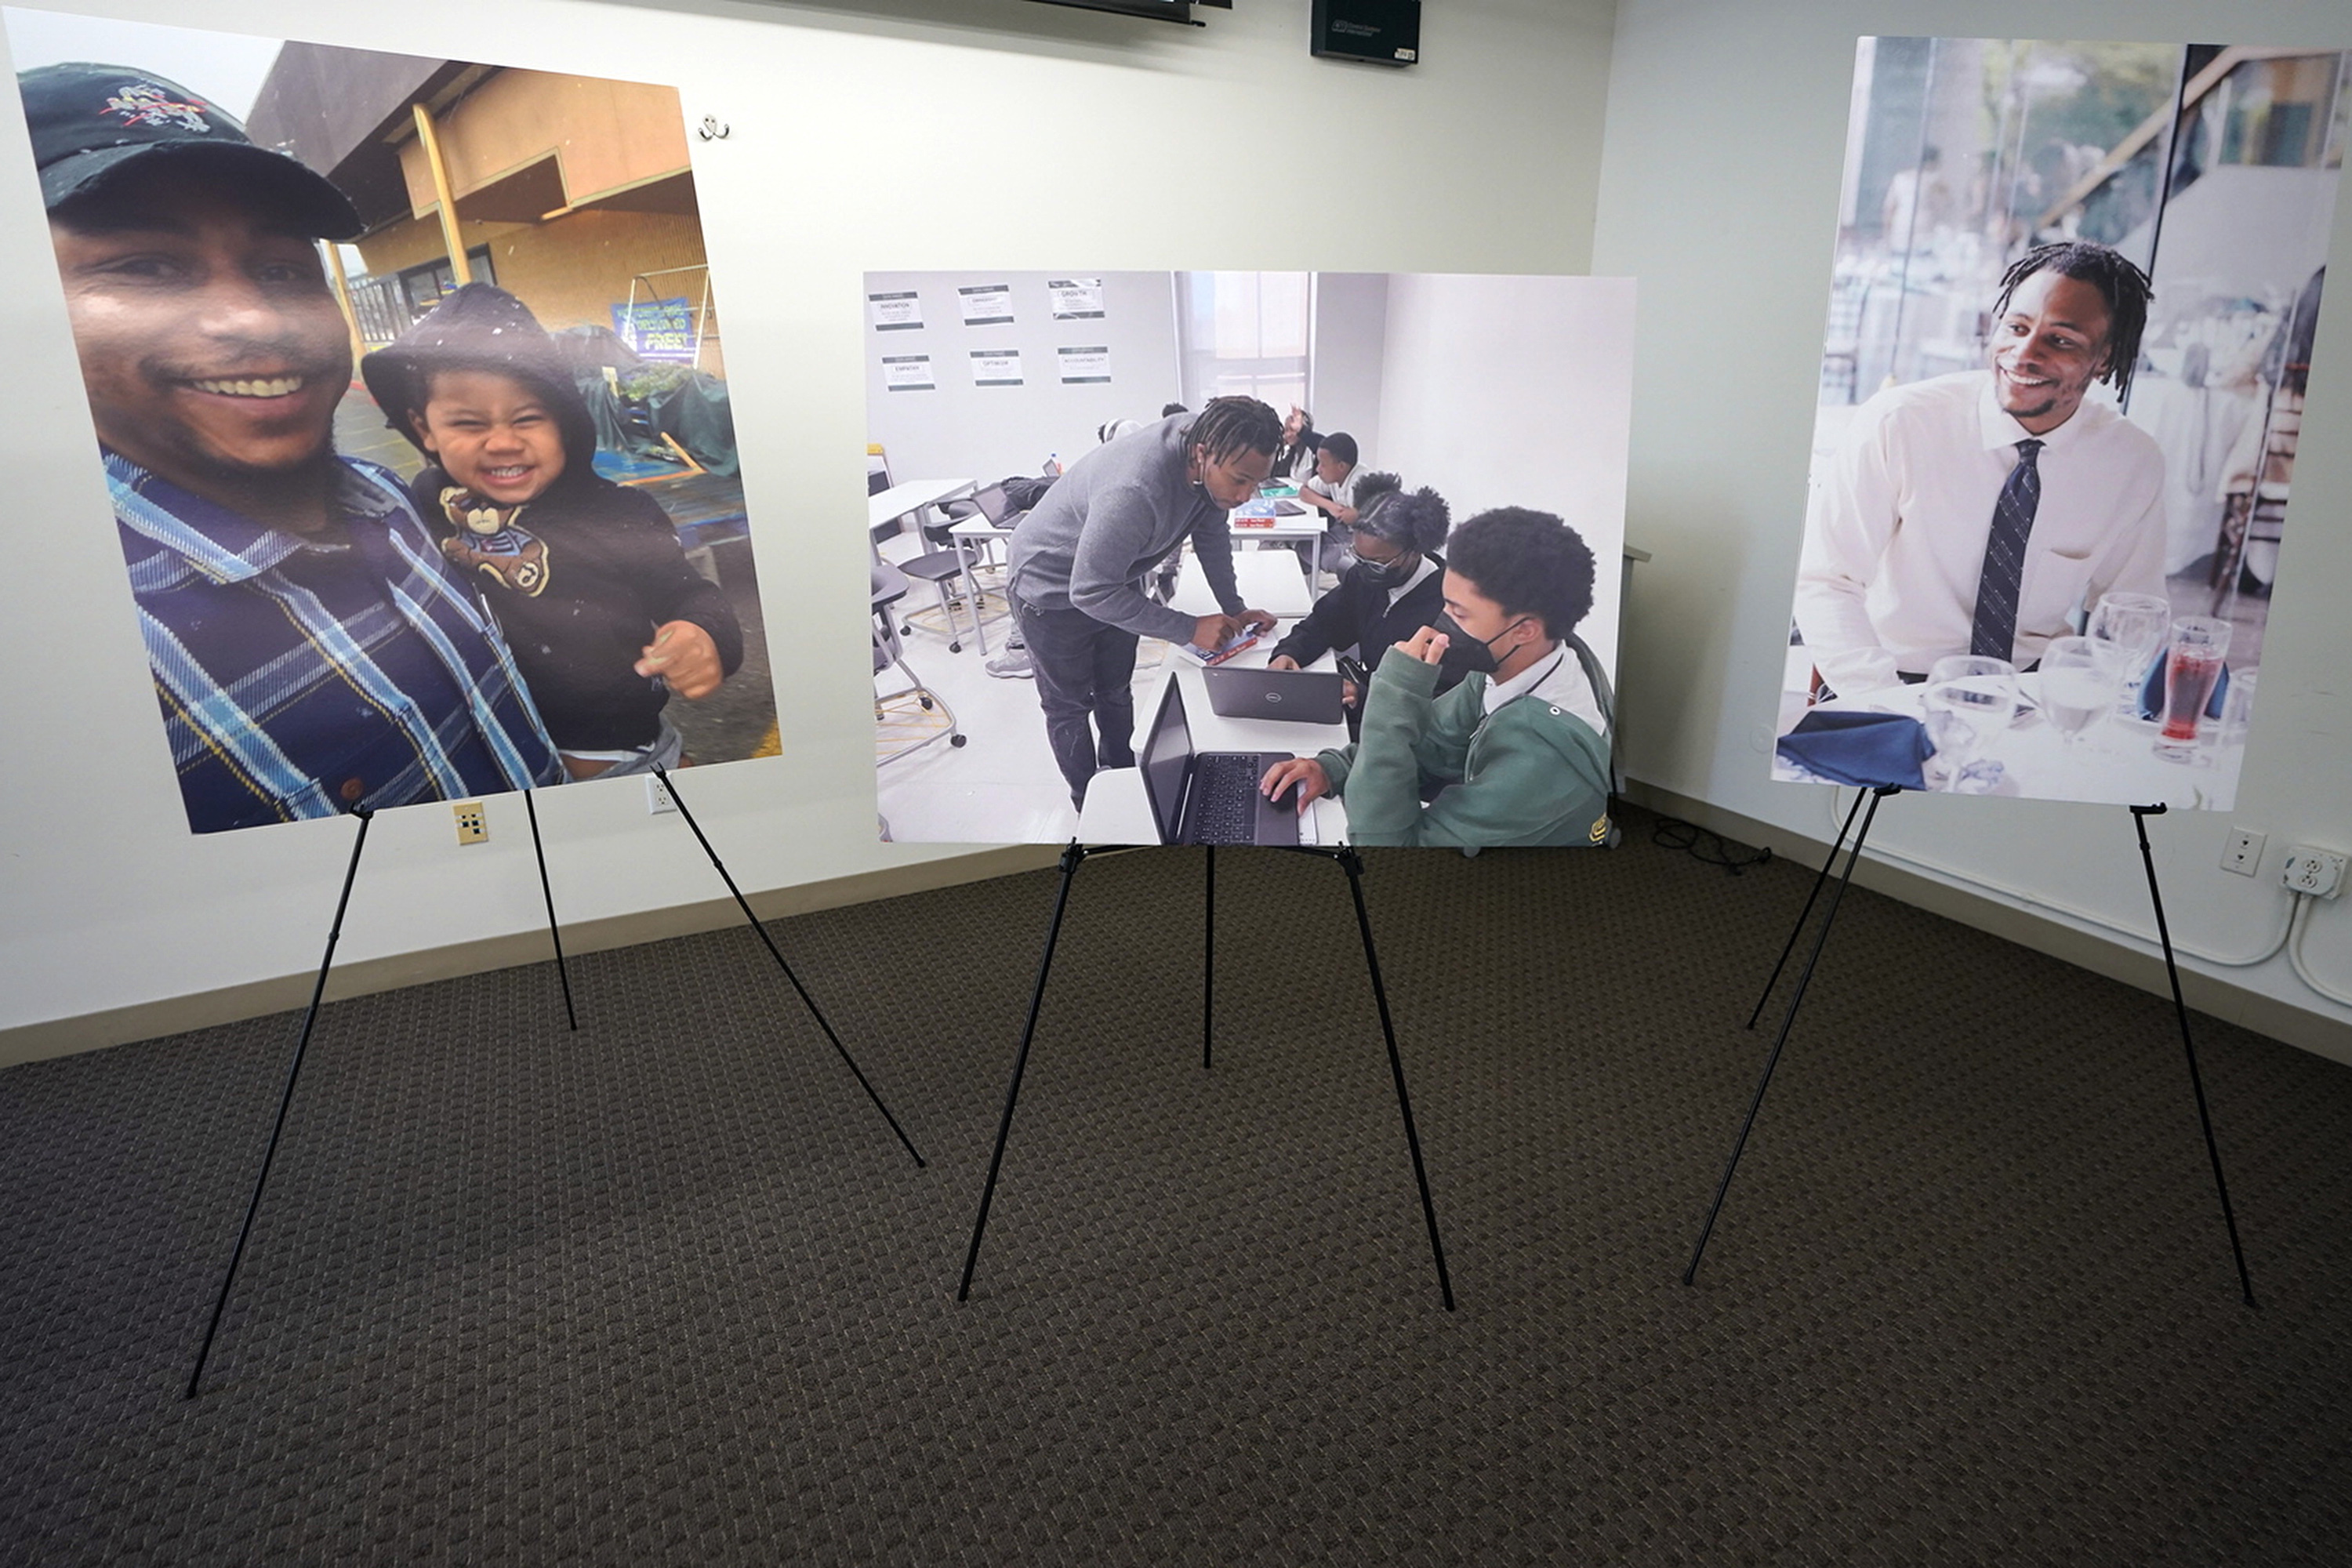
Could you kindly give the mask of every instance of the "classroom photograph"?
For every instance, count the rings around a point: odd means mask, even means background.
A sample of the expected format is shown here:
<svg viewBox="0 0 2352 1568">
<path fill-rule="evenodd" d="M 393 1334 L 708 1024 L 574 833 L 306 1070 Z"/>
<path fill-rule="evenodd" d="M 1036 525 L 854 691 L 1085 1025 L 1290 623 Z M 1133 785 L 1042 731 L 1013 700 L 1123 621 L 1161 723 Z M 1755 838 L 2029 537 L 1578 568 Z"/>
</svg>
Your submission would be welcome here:
<svg viewBox="0 0 2352 1568">
<path fill-rule="evenodd" d="M 1496 844 L 1591 841 L 1604 813 L 1619 606 L 1635 291 L 1630 280 L 1565 277 L 1180 271 L 869 273 L 865 283 L 877 773 L 881 832 L 894 842 L 1196 842 L 1211 796 L 1194 760 L 1235 758 L 1237 812 L 1255 831 L 1333 845 L 1349 836 L 1351 790 L 1358 842 Z M 1546 782 L 1500 807 L 1428 770 L 1381 794 L 1381 748 L 1445 719 L 1402 710 L 1384 726 L 1371 704 L 1387 656 L 1428 626 L 1445 637 L 1417 709 L 1439 708 L 1469 674 L 1542 699 L 1523 710 L 1562 721 L 1527 740 Z M 1454 574 L 1494 622 L 1465 630 L 1450 622 L 1445 558 L 1455 538 L 1486 553 L 1491 594 Z M 1324 756 L 1351 783 L 1258 790 L 1280 759 Z M 1502 584 L 1557 576 L 1564 607 L 1531 619 Z"/>
</svg>

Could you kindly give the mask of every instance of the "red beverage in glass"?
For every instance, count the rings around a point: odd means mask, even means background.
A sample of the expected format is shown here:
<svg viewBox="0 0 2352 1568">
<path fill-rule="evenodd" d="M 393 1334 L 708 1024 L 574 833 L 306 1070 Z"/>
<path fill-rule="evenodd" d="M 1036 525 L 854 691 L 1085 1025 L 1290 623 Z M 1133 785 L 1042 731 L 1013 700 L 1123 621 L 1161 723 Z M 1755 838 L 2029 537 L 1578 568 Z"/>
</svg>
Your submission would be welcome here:
<svg viewBox="0 0 2352 1568">
<path fill-rule="evenodd" d="M 2223 653 L 2220 648 L 2176 647 L 2171 650 L 2167 673 L 2167 704 L 2162 736 L 2166 741 L 2190 742 L 2196 739 L 2199 720 L 2210 701 L 2223 664 Z"/>
</svg>

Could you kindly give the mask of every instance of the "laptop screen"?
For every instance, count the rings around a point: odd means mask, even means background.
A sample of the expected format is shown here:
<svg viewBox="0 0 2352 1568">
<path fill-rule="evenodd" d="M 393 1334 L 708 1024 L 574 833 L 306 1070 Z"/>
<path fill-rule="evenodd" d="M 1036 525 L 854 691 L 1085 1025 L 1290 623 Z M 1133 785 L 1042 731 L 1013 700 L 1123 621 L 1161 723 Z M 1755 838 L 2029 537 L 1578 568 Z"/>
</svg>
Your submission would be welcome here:
<svg viewBox="0 0 2352 1568">
<path fill-rule="evenodd" d="M 1193 752 L 1176 675 L 1171 671 L 1160 706 L 1141 752 L 1139 760 L 1147 798 L 1162 844 L 1177 843 L 1186 778 Z"/>
</svg>

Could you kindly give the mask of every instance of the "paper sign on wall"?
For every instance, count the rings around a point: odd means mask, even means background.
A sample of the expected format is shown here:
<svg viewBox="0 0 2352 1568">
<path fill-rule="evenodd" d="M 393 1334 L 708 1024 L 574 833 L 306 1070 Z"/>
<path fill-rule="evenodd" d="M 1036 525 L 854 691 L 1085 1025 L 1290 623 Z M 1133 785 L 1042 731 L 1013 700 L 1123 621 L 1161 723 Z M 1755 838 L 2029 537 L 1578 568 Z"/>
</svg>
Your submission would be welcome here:
<svg viewBox="0 0 2352 1568">
<path fill-rule="evenodd" d="M 1052 304 L 1052 317 L 1055 320 L 1099 320 L 1105 317 L 1103 283 L 1100 278 L 1048 280 L 1047 286 Z"/>
<path fill-rule="evenodd" d="M 924 325 L 919 296 L 911 291 L 873 293 L 868 295 L 870 318 L 875 331 L 884 331 L 920 329 Z"/>
<path fill-rule="evenodd" d="M 1111 380 L 1109 359 L 1110 351 L 1107 345 L 1085 345 L 1081 346 L 1064 346 L 1057 349 L 1061 383 L 1066 384 L 1108 384 Z"/>
<path fill-rule="evenodd" d="M 1013 320 L 1009 284 L 996 283 L 984 285 L 960 287 L 958 290 L 963 321 L 966 326 L 977 326 L 1011 323 Z"/>
<path fill-rule="evenodd" d="M 935 389 L 929 354 L 883 356 L 881 363 L 886 390 L 894 392 Z"/>
<path fill-rule="evenodd" d="M 1024 384 L 1020 350 L 985 350 L 971 352 L 970 357 L 973 384 L 977 386 L 1017 386 Z"/>
</svg>

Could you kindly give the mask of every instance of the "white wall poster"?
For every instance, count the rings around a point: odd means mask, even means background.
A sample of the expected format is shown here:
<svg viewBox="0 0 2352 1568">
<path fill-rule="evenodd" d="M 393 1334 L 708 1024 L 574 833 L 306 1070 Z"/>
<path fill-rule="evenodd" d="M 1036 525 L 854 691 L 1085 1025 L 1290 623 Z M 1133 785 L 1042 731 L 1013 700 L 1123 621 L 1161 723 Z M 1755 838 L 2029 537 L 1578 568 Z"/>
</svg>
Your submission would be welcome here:
<svg viewBox="0 0 2352 1568">
<path fill-rule="evenodd" d="M 1009 324 L 1013 321 L 1010 284 L 1001 282 L 961 287 L 958 290 L 963 323 L 967 326 Z"/>
<path fill-rule="evenodd" d="M 1101 278 L 1050 280 L 1048 286 L 1054 321 L 1102 319 L 1105 314 L 1104 290 Z"/>
</svg>

